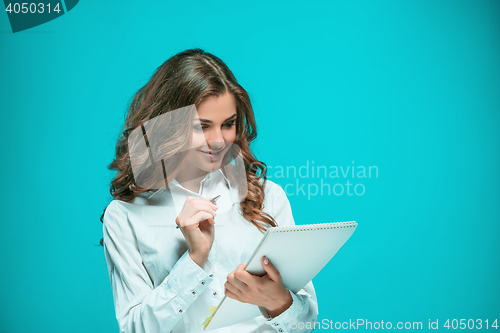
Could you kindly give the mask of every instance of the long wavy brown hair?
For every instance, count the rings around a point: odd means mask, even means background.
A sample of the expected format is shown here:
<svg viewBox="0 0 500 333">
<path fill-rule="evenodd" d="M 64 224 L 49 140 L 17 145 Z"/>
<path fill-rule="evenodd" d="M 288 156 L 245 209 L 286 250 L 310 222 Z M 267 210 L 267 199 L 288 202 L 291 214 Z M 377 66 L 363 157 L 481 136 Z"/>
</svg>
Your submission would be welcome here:
<svg viewBox="0 0 500 333">
<path fill-rule="evenodd" d="M 260 230 L 266 230 L 259 221 L 274 227 L 278 225 L 273 217 L 263 211 L 264 191 L 264 186 L 266 178 L 266 164 L 257 159 L 250 148 L 250 143 L 257 138 L 257 131 L 253 109 L 248 94 L 243 87 L 239 84 L 231 71 L 221 59 L 201 49 L 197 48 L 186 50 L 175 55 L 158 67 L 150 79 L 134 96 L 127 113 L 125 123 L 122 129 L 115 148 L 116 158 L 108 165 L 108 169 L 117 171 L 116 175 L 111 182 L 110 191 L 113 199 L 130 202 L 141 193 L 152 189 L 151 188 L 138 186 L 132 170 L 129 147 L 129 138 L 132 132 L 139 127 L 144 128 L 144 123 L 167 112 L 191 105 L 199 106 L 206 97 L 213 96 L 219 96 L 227 92 L 231 93 L 235 97 L 237 111 L 236 124 L 236 138 L 234 143 L 240 148 L 244 163 L 248 190 L 246 197 L 240 204 L 243 217 L 254 225 Z M 185 134 L 180 134 L 180 138 L 184 143 L 189 139 Z M 100 218 L 102 223 L 106 208 Z M 169 183 L 165 176 L 165 184 Z M 99 242 L 103 246 L 103 238 Z"/>
</svg>

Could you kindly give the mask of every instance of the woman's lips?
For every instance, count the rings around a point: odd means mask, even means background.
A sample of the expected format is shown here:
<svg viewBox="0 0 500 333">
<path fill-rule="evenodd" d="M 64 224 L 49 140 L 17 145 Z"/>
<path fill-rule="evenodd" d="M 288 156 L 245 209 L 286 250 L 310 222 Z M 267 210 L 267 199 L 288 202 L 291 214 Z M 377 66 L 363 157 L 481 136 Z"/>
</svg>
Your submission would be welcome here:
<svg viewBox="0 0 500 333">
<path fill-rule="evenodd" d="M 200 150 L 197 150 L 207 157 L 211 158 L 212 159 L 217 159 L 221 157 L 222 155 L 223 149 L 216 152 L 212 151 L 208 152 Z"/>
</svg>

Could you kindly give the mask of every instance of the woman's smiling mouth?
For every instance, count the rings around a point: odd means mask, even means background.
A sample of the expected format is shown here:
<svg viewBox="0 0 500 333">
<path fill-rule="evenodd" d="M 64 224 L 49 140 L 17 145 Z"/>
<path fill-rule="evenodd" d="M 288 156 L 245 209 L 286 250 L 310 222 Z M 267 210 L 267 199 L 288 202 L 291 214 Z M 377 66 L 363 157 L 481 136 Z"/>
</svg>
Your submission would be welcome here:
<svg viewBox="0 0 500 333">
<path fill-rule="evenodd" d="M 223 149 L 216 151 L 208 151 L 199 150 L 199 149 L 197 150 L 205 156 L 215 160 L 219 159 L 221 157 L 224 150 L 225 149 Z"/>
</svg>

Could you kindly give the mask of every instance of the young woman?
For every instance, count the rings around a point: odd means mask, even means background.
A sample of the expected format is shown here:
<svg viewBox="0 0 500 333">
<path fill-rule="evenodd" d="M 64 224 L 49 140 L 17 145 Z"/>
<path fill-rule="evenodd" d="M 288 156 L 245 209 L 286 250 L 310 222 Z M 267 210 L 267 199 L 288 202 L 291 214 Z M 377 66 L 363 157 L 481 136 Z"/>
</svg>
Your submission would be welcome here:
<svg viewBox="0 0 500 333">
<path fill-rule="evenodd" d="M 229 68 L 217 57 L 200 49 L 191 49 L 176 54 L 159 67 L 149 81 L 135 94 L 116 148 L 116 157 L 108 168 L 118 171 L 109 189 L 114 199 L 106 208 L 101 219 L 103 223 L 103 244 L 112 289 L 116 315 L 121 332 L 204 332 L 202 324 L 225 295 L 236 300 L 258 306 L 262 315 L 212 332 L 309 332 L 302 327 L 317 320 L 318 311 L 316 295 L 311 282 L 296 294 L 282 284 L 279 272 L 267 258 L 262 257 L 262 265 L 266 272 L 265 276 L 255 276 L 245 271 L 244 267 L 268 227 L 294 225 L 291 207 L 284 191 L 276 184 L 266 179 L 266 165 L 256 159 L 249 146 L 257 135 L 254 115 L 248 94 L 238 83 Z M 217 203 L 210 200 L 219 195 Z"/>
</svg>

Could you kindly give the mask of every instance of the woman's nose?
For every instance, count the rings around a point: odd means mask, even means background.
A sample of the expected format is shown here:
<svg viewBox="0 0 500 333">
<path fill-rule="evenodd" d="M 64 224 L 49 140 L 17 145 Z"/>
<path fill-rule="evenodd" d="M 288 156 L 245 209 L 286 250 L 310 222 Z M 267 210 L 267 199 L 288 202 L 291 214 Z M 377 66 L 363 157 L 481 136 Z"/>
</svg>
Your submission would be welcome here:
<svg viewBox="0 0 500 333">
<path fill-rule="evenodd" d="M 216 150 L 216 149 L 224 144 L 224 138 L 220 129 L 215 129 L 212 131 L 210 131 L 206 137 L 207 142 L 211 148 Z"/>
</svg>

